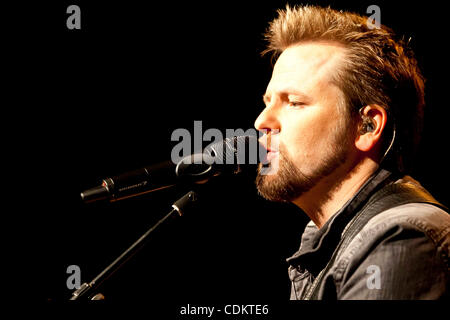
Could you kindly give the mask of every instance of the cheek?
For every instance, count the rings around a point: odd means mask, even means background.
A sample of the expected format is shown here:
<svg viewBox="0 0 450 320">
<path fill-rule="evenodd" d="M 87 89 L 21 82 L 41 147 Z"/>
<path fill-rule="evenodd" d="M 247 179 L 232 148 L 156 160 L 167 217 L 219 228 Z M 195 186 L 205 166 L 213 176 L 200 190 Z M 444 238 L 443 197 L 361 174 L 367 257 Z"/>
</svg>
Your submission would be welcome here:
<svg viewBox="0 0 450 320">
<path fill-rule="evenodd" d="M 280 139 L 284 145 L 288 154 L 296 165 L 300 168 L 309 167 L 318 163 L 330 149 L 330 144 L 338 126 L 338 121 L 325 113 L 319 113 L 315 114 L 305 114 L 300 118 L 293 117 L 287 118 L 282 128 Z"/>
</svg>

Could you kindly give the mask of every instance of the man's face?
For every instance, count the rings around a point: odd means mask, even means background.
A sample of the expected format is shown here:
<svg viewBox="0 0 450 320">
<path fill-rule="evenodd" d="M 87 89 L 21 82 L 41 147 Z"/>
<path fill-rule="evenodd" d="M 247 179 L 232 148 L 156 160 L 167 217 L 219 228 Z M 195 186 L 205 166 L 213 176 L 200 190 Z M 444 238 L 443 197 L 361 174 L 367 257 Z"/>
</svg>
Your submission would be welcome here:
<svg viewBox="0 0 450 320">
<path fill-rule="evenodd" d="M 268 130 L 268 141 L 273 143 L 268 148 L 278 145 L 278 150 L 272 150 L 268 157 L 273 160 L 278 158 L 279 163 L 278 168 L 274 174 L 266 175 L 259 174 L 256 181 L 258 190 L 263 197 L 275 201 L 292 201 L 308 191 L 324 178 L 333 173 L 339 166 L 345 162 L 352 143 L 352 137 L 346 116 L 343 112 L 343 97 L 342 92 L 331 80 L 333 73 L 337 72 L 337 68 L 344 54 L 344 48 L 338 45 L 314 42 L 309 42 L 287 48 L 279 57 L 274 67 L 273 74 L 264 96 L 265 108 L 255 122 L 255 127 L 259 130 Z"/>
</svg>

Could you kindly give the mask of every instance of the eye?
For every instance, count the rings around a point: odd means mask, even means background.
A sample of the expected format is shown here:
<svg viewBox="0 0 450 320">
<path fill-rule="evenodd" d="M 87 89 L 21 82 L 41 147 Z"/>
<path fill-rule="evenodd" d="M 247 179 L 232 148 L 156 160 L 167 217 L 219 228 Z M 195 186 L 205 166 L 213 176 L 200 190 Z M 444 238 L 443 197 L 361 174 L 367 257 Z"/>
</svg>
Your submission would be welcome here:
<svg viewBox="0 0 450 320">
<path fill-rule="evenodd" d="M 305 103 L 300 101 L 289 101 L 289 107 L 301 107 L 305 105 Z"/>
</svg>

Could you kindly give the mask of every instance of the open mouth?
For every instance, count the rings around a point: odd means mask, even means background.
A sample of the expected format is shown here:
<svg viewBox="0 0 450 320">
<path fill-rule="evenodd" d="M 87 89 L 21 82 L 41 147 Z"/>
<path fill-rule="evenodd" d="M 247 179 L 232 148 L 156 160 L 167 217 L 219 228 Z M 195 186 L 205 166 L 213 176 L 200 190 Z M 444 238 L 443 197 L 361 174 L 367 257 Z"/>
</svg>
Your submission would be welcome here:
<svg viewBox="0 0 450 320">
<path fill-rule="evenodd" d="M 272 140 L 270 136 L 268 136 L 267 139 L 262 139 L 261 138 L 260 143 L 266 150 L 266 157 L 262 160 L 266 160 L 263 162 L 269 162 L 280 155 L 279 154 L 278 146 L 276 143 L 272 143 Z"/>
<path fill-rule="evenodd" d="M 268 151 L 266 158 L 268 162 L 270 162 L 275 158 L 279 156 L 279 151 L 269 150 Z"/>
</svg>

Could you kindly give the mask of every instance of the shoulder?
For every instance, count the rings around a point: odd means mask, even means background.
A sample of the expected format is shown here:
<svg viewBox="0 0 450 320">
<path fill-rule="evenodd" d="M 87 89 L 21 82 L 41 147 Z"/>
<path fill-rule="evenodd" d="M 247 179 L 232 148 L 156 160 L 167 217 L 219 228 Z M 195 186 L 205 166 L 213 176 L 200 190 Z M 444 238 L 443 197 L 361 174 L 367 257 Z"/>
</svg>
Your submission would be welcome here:
<svg viewBox="0 0 450 320">
<path fill-rule="evenodd" d="M 418 237 L 422 236 L 427 238 L 433 243 L 444 250 L 449 251 L 449 241 L 448 237 L 450 230 L 450 214 L 438 206 L 430 203 L 415 202 L 404 204 L 395 206 L 380 213 L 371 218 L 359 233 L 355 240 L 362 240 L 367 241 L 374 240 L 378 240 L 389 237 L 397 233 L 413 233 Z M 421 194 L 425 194 L 435 201 L 425 188 L 416 180 L 409 176 L 405 176 L 397 181 L 391 186 L 401 186 L 418 190 Z M 395 187 L 390 189 L 394 192 L 399 192 Z"/>
<path fill-rule="evenodd" d="M 361 230 L 337 259 L 334 270 L 334 279 L 344 292 L 349 292 L 355 289 L 349 289 L 355 282 L 367 280 L 368 274 L 375 269 L 382 272 L 383 287 L 390 290 L 377 290 L 376 296 L 385 298 L 406 297 L 433 297 L 425 295 L 433 292 L 438 296 L 444 291 L 449 274 L 450 217 L 447 212 L 434 205 L 422 203 L 410 203 L 391 208 L 373 217 Z M 424 288 L 418 291 L 415 283 L 423 283 Z M 373 290 L 369 290 L 369 296 L 376 294 Z M 367 293 L 366 286 L 362 285 L 363 291 Z M 408 295 L 404 296 L 407 290 Z"/>
<path fill-rule="evenodd" d="M 437 251 L 442 258 L 447 262 L 450 249 L 450 215 L 442 209 L 434 205 L 423 203 L 410 203 L 389 209 L 377 215 L 371 219 L 367 223 L 355 237 L 341 255 L 344 260 L 349 260 L 359 255 L 365 256 L 378 249 L 394 248 L 405 250 L 412 250 L 412 255 L 419 253 L 414 250 L 420 241 L 427 244 L 427 249 Z"/>
<path fill-rule="evenodd" d="M 370 219 L 360 232 L 357 237 L 366 239 L 374 237 L 377 238 L 386 236 L 394 230 L 406 230 L 415 231 L 419 234 L 428 237 L 431 241 L 437 245 L 442 244 L 441 242 L 447 238 L 450 231 L 450 215 L 442 209 L 434 205 L 425 203 L 410 203 L 389 209 L 381 213 Z M 447 251 L 449 244 L 447 240 Z"/>
</svg>

